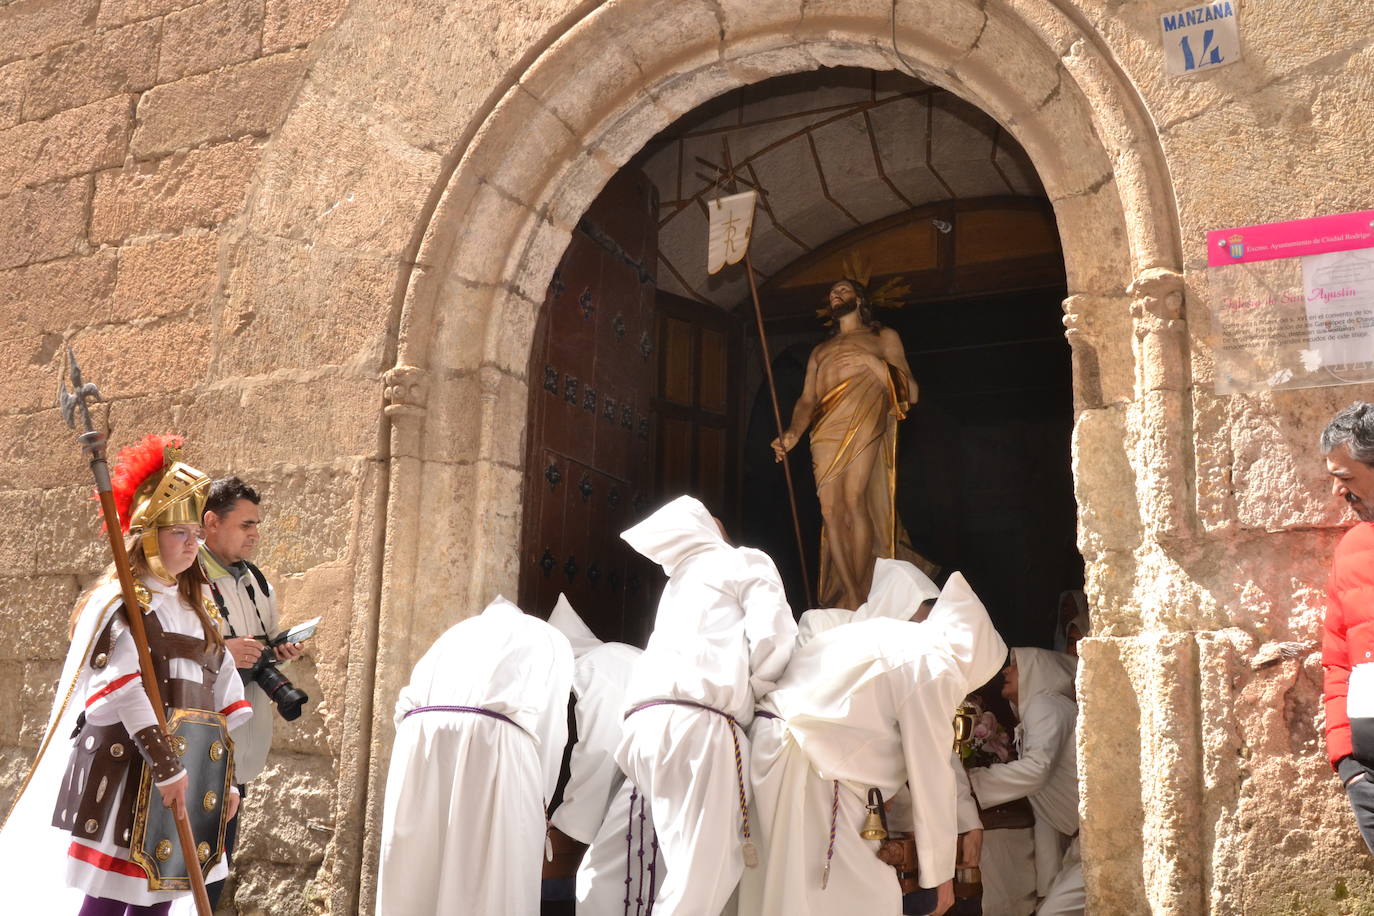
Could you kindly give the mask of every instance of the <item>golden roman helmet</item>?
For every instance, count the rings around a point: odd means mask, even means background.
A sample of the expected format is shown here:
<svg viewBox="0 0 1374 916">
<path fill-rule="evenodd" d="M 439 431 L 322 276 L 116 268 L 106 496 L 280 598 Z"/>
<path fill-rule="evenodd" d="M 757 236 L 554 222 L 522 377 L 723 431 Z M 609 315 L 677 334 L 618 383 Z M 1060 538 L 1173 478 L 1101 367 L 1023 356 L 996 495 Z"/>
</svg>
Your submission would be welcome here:
<svg viewBox="0 0 1374 916">
<path fill-rule="evenodd" d="M 122 526 L 126 532 L 140 537 L 150 570 L 158 579 L 169 584 L 175 581 L 162 563 L 158 545 L 158 528 L 186 524 L 200 525 L 211 479 L 204 473 L 180 461 L 182 441 L 180 437 L 149 435 L 143 441 L 120 452 L 112 481 Z"/>
</svg>

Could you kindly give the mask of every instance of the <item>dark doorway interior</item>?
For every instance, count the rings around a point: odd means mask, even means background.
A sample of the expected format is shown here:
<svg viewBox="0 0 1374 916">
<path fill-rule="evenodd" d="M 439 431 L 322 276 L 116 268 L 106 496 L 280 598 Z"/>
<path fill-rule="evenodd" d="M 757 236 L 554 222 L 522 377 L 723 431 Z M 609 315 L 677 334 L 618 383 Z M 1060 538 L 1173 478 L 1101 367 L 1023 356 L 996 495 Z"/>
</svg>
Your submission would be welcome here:
<svg viewBox="0 0 1374 916">
<path fill-rule="evenodd" d="M 778 565 L 797 615 L 813 605 L 802 584 L 802 556 L 816 584 L 821 522 L 805 437 L 791 455 L 804 549 L 798 552 L 782 473 L 768 445 L 778 432 L 763 376 L 747 269 L 759 287 L 783 419 L 801 394 L 808 355 L 825 333 L 815 313 L 834 279 L 872 274 L 871 291 L 900 278 L 905 306 L 876 315 L 901 335 L 921 396 L 898 433 L 897 509 L 914 547 L 946 575 L 960 569 L 979 592 L 1009 645 L 1052 646 L 1060 591 L 1082 586 L 1070 461 L 1072 398 L 1069 350 L 1060 321 L 1065 275 L 1055 216 L 1027 156 L 996 122 L 963 100 L 905 74 L 827 69 L 746 86 L 701 107 L 661 134 L 611 182 L 581 220 L 549 288 L 532 352 L 519 603 L 543 617 L 563 592 L 600 638 L 644 645 L 652 627 L 663 571 L 629 551 L 617 535 L 663 502 L 686 492 L 704 500 L 740 543 L 765 549 Z M 744 186 L 759 193 L 749 264 L 706 274 L 709 200 Z M 572 873 L 582 849 L 569 841 L 545 870 L 545 914 L 571 913 Z"/>
</svg>

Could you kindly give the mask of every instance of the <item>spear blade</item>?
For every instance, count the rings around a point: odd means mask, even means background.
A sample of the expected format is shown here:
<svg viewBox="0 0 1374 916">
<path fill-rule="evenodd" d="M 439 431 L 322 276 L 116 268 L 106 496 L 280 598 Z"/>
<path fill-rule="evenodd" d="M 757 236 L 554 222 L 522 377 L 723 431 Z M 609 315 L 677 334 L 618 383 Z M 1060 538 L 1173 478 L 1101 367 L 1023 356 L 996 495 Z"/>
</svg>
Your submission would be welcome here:
<svg viewBox="0 0 1374 916">
<path fill-rule="evenodd" d="M 70 428 L 77 429 L 77 413 L 79 409 L 83 428 L 78 437 L 84 451 L 91 457 L 96 475 L 98 487 L 108 478 L 108 468 L 98 469 L 94 467 L 97 461 L 103 465 L 105 453 L 105 435 L 96 430 L 90 412 L 90 402 L 103 402 L 103 397 L 94 382 L 85 382 L 73 348 L 68 344 L 66 348 L 66 361 L 72 387 L 69 391 L 64 373 L 59 373 L 59 388 L 58 403 L 63 419 Z"/>
</svg>

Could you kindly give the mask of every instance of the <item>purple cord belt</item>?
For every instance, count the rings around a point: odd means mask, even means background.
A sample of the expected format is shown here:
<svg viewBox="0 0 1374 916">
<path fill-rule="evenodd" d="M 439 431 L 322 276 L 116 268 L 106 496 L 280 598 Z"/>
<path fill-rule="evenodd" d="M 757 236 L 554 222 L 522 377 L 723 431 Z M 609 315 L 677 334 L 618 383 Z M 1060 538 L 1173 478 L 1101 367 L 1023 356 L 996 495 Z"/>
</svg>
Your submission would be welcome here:
<svg viewBox="0 0 1374 916">
<path fill-rule="evenodd" d="M 511 719 L 505 715 L 485 708 L 455 705 L 433 705 L 417 707 L 407 711 L 403 716 L 403 720 L 415 714 L 425 712 L 461 712 L 477 714 L 502 721 L 519 728 L 520 726 Z"/>
<path fill-rule="evenodd" d="M 763 709 L 755 709 L 754 714 L 756 718 L 763 718 L 773 720 L 778 720 L 781 718 L 774 713 Z"/>
<path fill-rule="evenodd" d="M 723 717 L 733 726 L 739 727 L 737 720 L 731 715 L 708 705 L 690 700 L 676 699 L 660 699 L 646 702 L 635 706 L 625 713 L 623 718 L 627 719 L 632 715 L 638 712 L 649 708 L 668 705 L 673 706 L 682 706 L 694 708 L 710 712 Z"/>
</svg>

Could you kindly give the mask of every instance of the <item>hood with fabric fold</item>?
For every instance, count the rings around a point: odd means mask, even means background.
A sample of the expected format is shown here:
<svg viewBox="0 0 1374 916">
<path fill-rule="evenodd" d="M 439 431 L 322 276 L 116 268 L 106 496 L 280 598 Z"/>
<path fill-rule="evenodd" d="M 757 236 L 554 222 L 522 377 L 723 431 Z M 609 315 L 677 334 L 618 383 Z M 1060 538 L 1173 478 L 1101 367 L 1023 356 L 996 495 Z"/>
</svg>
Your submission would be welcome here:
<svg viewBox="0 0 1374 916">
<path fill-rule="evenodd" d="M 941 631 L 952 655 L 967 679 L 969 692 L 986 683 L 1000 670 L 1007 655 L 1007 647 L 992 622 L 984 606 L 960 572 L 954 572 L 946 583 L 924 625 Z"/>
<path fill-rule="evenodd" d="M 854 612 L 852 620 L 857 621 L 882 617 L 908 621 L 914 616 L 922 602 L 940 597 L 941 591 L 933 581 L 914 565 L 902 560 L 879 558 L 875 563 L 873 578 L 867 601 Z"/>
<path fill-rule="evenodd" d="M 481 614 L 495 613 L 496 614 L 513 612 L 517 614 L 523 614 L 524 612 L 519 606 L 507 599 L 502 594 L 497 594 L 487 606 L 485 606 Z"/>
<path fill-rule="evenodd" d="M 1012 704 L 1013 710 L 1020 716 L 1019 706 L 1023 705 L 1031 698 L 1039 694 L 1061 695 L 1071 700 L 1075 700 L 1074 687 L 1078 660 L 1070 655 L 1036 647 L 1016 647 L 1011 650 L 1016 663 L 1018 679 L 1017 693 L 1019 702 Z"/>
<path fill-rule="evenodd" d="M 715 521 L 702 503 L 691 496 L 680 496 L 660 508 L 640 523 L 622 533 L 620 537 L 639 553 L 662 567 L 670 578 L 679 566 L 690 557 L 711 550 L 730 546 L 723 538 Z"/>
<path fill-rule="evenodd" d="M 1089 636 L 1091 628 L 1088 605 L 1085 593 L 1080 589 L 1061 591 L 1057 605 L 1057 629 L 1054 635 L 1054 651 L 1064 651 L 1067 641 L 1067 632 L 1070 627 L 1077 626 L 1082 636 Z M 1062 617 L 1066 597 L 1073 604 L 1075 612 L 1074 617 L 1066 622 Z"/>
<path fill-rule="evenodd" d="M 565 594 L 559 593 L 556 605 L 547 622 L 561 632 L 569 640 L 575 660 L 604 644 L 595 635 L 572 607 Z"/>
<path fill-rule="evenodd" d="M 833 628 L 856 620 L 855 612 L 845 608 L 818 608 L 805 611 L 798 622 L 798 632 L 796 643 L 798 649 L 805 645 L 817 636 Z"/>
</svg>

